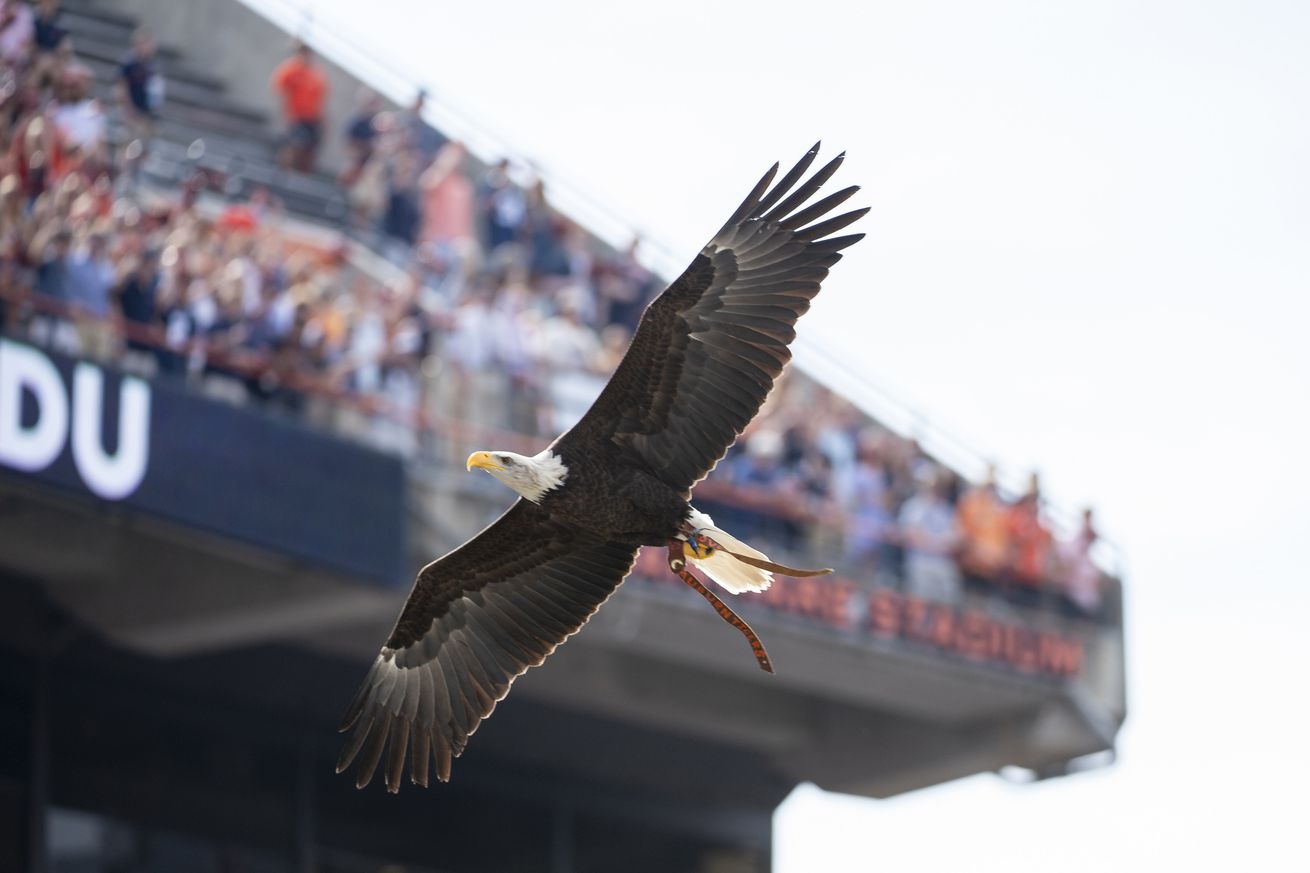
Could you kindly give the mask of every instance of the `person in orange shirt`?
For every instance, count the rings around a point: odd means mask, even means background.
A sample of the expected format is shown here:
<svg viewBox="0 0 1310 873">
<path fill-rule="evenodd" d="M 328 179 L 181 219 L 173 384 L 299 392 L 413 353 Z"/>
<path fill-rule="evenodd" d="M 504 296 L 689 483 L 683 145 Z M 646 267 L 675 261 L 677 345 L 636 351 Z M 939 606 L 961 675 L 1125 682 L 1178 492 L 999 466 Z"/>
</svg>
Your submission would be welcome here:
<svg viewBox="0 0 1310 873">
<path fill-rule="evenodd" d="M 325 73 L 315 60 L 309 47 L 301 41 L 294 45 L 293 54 L 276 68 L 271 77 L 271 89 L 282 98 L 284 116 L 287 126 L 287 135 L 279 154 L 280 161 L 283 166 L 306 172 L 312 171 L 323 128 L 324 107 L 329 89 L 328 81 Z"/>
<path fill-rule="evenodd" d="M 1009 508 L 997 490 L 994 467 L 989 467 L 984 482 L 971 489 L 960 499 L 957 510 L 963 537 L 963 547 L 960 557 L 961 566 L 969 578 L 987 586 L 997 585 L 1009 555 Z"/>
<path fill-rule="evenodd" d="M 1009 515 L 1010 557 L 1010 575 L 1017 584 L 1013 593 L 1020 601 L 1032 603 L 1040 601 L 1042 592 L 1048 582 L 1053 541 L 1051 533 L 1042 519 L 1040 511 L 1040 495 L 1038 479 L 1035 473 L 1031 478 L 1028 490 L 1010 509 Z"/>
</svg>

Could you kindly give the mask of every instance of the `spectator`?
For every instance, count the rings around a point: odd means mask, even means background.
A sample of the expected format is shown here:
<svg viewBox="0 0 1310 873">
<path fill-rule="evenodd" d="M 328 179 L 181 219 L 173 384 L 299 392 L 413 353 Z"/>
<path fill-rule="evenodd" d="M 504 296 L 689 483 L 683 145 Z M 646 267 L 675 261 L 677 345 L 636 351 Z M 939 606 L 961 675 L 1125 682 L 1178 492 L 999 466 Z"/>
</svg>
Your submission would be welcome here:
<svg viewBox="0 0 1310 873">
<path fill-rule="evenodd" d="M 429 168 L 424 172 L 420 182 L 422 193 L 422 241 L 436 245 L 441 250 L 458 252 L 466 251 L 475 241 L 473 222 L 474 200 L 473 186 L 461 170 L 465 155 L 463 143 L 452 142 L 444 146 Z"/>
<path fill-rule="evenodd" d="M 1080 527 L 1073 539 L 1063 545 L 1061 549 L 1065 583 L 1065 598 L 1081 615 L 1093 618 L 1099 617 L 1102 609 L 1103 590 L 1105 581 L 1104 576 L 1092 560 L 1090 552 L 1098 537 L 1091 508 L 1085 508 L 1082 514 Z"/>
<path fill-rule="evenodd" d="M 53 120 L 56 131 L 65 148 L 78 150 L 84 158 L 94 161 L 97 166 L 104 164 L 107 132 L 107 116 L 100 102 L 90 94 L 91 80 L 75 72 L 67 78 L 65 99 L 54 111 Z"/>
<path fill-rule="evenodd" d="M 33 47 L 39 53 L 43 54 L 55 51 L 67 35 L 67 31 L 59 25 L 59 19 L 61 12 L 59 0 L 40 0 L 36 7 L 37 11 L 34 20 L 34 34 Z"/>
<path fill-rule="evenodd" d="M 806 545 L 810 552 L 816 554 L 839 554 L 843 548 L 842 536 L 843 509 L 836 495 L 834 467 L 831 457 L 811 443 L 804 452 L 796 469 L 799 490 L 805 517 L 814 521 L 806 526 Z"/>
<path fill-rule="evenodd" d="M 117 343 L 113 324 L 109 320 L 111 305 L 111 292 L 117 283 L 116 269 L 108 250 L 108 241 L 104 233 L 98 230 L 89 234 L 82 248 L 67 259 L 64 278 L 66 298 L 73 306 L 81 353 L 97 360 L 109 360 L 115 352 Z"/>
<path fill-rule="evenodd" d="M 448 368 L 447 377 L 434 386 L 439 396 L 432 405 L 455 420 L 482 427 L 502 427 L 508 406 L 504 395 L 506 384 L 496 367 L 498 326 L 495 306 L 496 292 L 489 279 L 484 277 L 474 285 L 453 314 L 453 323 L 446 338 L 443 356 Z"/>
<path fill-rule="evenodd" d="M 588 323 L 596 324 L 598 306 L 592 282 L 594 272 L 595 260 L 590 241 L 585 231 L 573 221 L 562 220 L 563 225 L 561 236 L 566 268 L 559 276 L 583 288 L 586 293 L 586 303 L 585 312 Z"/>
<path fill-rule="evenodd" d="M 405 146 L 418 154 L 420 169 L 428 167 L 448 142 L 447 138 L 425 120 L 423 116 L 425 111 L 427 94 L 425 90 L 419 89 L 413 102 L 409 108 L 400 113 L 399 126 L 405 137 Z"/>
<path fill-rule="evenodd" d="M 525 236 L 530 250 L 529 263 L 533 280 L 539 280 L 543 277 L 567 275 L 569 269 L 567 253 L 562 244 L 563 221 L 553 212 L 547 200 L 544 182 L 538 178 L 528 192 L 525 222 Z"/>
<path fill-rule="evenodd" d="M 961 593 L 961 579 L 953 556 L 959 542 L 959 533 L 954 510 L 946 498 L 949 482 L 943 472 L 921 475 L 919 488 L 901 509 L 898 520 L 905 549 L 905 580 L 908 593 L 920 597 L 945 602 L 957 602 Z"/>
<path fill-rule="evenodd" d="M 47 113 L 35 111 L 36 94 L 22 89 L 14 101 L 17 119 L 12 131 L 9 158 L 12 171 L 17 175 L 21 190 L 29 204 L 33 202 L 45 191 L 47 184 L 55 180 L 55 164 L 57 152 L 55 128 Z"/>
<path fill-rule="evenodd" d="M 412 152 L 402 150 L 396 153 L 387 165 L 387 203 L 383 218 L 383 230 L 387 237 L 403 245 L 405 251 L 411 251 L 417 242 L 422 218 L 420 214 L 419 170 L 416 157 Z"/>
<path fill-rule="evenodd" d="M 1040 516 L 1040 488 L 1038 476 L 1035 472 L 1030 478 L 1027 491 L 1009 510 L 1008 530 L 1010 542 L 1009 573 L 1016 586 L 1014 593 L 1017 599 L 1030 604 L 1038 602 L 1047 580 L 1050 567 L 1052 536 Z"/>
<path fill-rule="evenodd" d="M 599 264 L 597 290 L 604 308 L 603 319 L 605 324 L 622 326 L 634 332 L 645 306 L 656 290 L 657 278 L 639 262 L 637 255 L 641 242 L 640 237 L 634 237 L 623 254 Z"/>
<path fill-rule="evenodd" d="M 744 451 L 736 454 L 728 474 L 728 480 L 737 488 L 750 493 L 767 494 L 772 506 L 786 507 L 795 503 L 799 489 L 796 474 L 783 463 L 785 444 L 783 436 L 776 431 L 763 427 L 754 431 L 746 441 Z M 733 513 L 734 529 L 744 531 L 743 536 L 776 542 L 793 549 L 800 541 L 800 527 L 792 517 L 772 512 L 743 512 L 739 509 Z"/>
<path fill-rule="evenodd" d="M 19 320 L 19 307 L 13 305 L 28 298 L 30 285 L 25 271 L 22 266 L 21 250 L 22 238 L 11 229 L 0 230 L 0 333 L 16 327 Z M 12 201 L 17 190 L 16 181 L 11 175 L 0 181 L 0 228 L 4 228 L 10 214 L 6 204 Z M 4 185 L 8 181 L 13 181 L 9 186 Z"/>
<path fill-rule="evenodd" d="M 558 295 L 558 315 L 547 320 L 542 327 L 539 343 L 538 359 L 554 372 L 594 373 L 600 353 L 599 336 L 583 322 L 582 315 L 582 299 L 584 292 L 576 288 L 566 288 Z"/>
<path fill-rule="evenodd" d="M 145 27 L 139 27 L 133 32 L 131 48 L 119 66 L 121 104 L 127 122 L 136 136 L 145 139 L 151 134 L 154 120 L 163 104 L 165 85 L 164 80 L 157 67 L 155 42 L 151 31 Z"/>
<path fill-rule="evenodd" d="M 1009 534 L 1009 507 L 999 493 L 996 484 L 996 471 L 994 465 L 988 467 L 984 481 L 964 494 L 959 503 L 958 511 L 963 541 L 961 564 L 966 575 L 975 583 L 987 584 L 998 579 L 1006 566 L 1010 551 Z"/>
<path fill-rule="evenodd" d="M 0 0 L 0 61 L 7 65 L 17 67 L 24 63 L 35 36 L 35 22 L 31 7 L 21 0 Z"/>
<path fill-rule="evenodd" d="M 503 157 L 485 174 L 478 193 L 478 211 L 483 223 L 483 236 L 489 253 L 504 244 L 519 241 L 526 218 L 527 202 L 523 192 L 509 177 L 509 160 Z"/>
<path fill-rule="evenodd" d="M 25 199 L 17 176 L 11 173 L 0 178 L 0 267 L 4 268 L 4 280 L 8 291 L 18 294 L 23 271 L 19 268 L 28 264 L 27 254 L 24 250 L 28 222 Z"/>
<path fill-rule="evenodd" d="M 373 155 L 379 134 L 376 122 L 382 110 L 382 102 L 376 93 L 366 88 L 361 90 L 357 98 L 357 108 L 348 120 L 345 130 L 345 139 L 347 154 L 347 165 L 342 175 L 341 183 L 348 187 L 353 184 Z"/>
<path fill-rule="evenodd" d="M 95 80 L 94 71 L 77 58 L 72 38 L 65 33 L 52 50 L 35 54 L 31 68 L 30 82 L 39 88 L 51 91 L 57 97 L 67 81 L 73 78 L 80 78 L 92 84 Z"/>
<path fill-rule="evenodd" d="M 150 343 L 143 341 L 148 330 L 155 325 L 160 279 L 158 267 L 159 253 L 152 250 L 135 257 L 126 267 L 123 280 L 118 288 L 118 304 L 123 319 L 131 327 L 127 337 L 127 347 L 133 351 L 150 352 L 153 347 Z"/>
<path fill-rule="evenodd" d="M 893 532 L 894 521 L 890 512 L 890 491 L 887 473 L 881 457 L 879 435 L 871 431 L 861 435 L 855 466 L 852 473 L 846 516 L 846 555 L 849 566 L 870 571 L 887 568 L 886 548 Z"/>
<path fill-rule="evenodd" d="M 38 293 L 59 301 L 68 302 L 70 296 L 68 291 L 67 276 L 72 237 L 71 232 L 63 227 L 52 225 L 50 234 L 39 234 L 34 238 L 31 248 L 31 260 L 36 266 L 34 290 Z"/>
<path fill-rule="evenodd" d="M 279 157 L 282 166 L 304 172 L 311 172 L 314 168 L 324 120 L 324 108 L 329 89 L 328 81 L 325 73 L 315 59 L 312 51 L 306 43 L 297 41 L 290 57 L 283 61 L 272 74 L 271 89 L 281 98 L 287 131 Z"/>
<path fill-rule="evenodd" d="M 388 113 L 381 113 L 373 118 L 373 128 L 377 135 L 366 160 L 357 172 L 344 174 L 343 179 L 347 185 L 346 196 L 351 208 L 352 225 L 358 229 L 379 230 L 387 206 L 391 165 L 399 148 L 399 140 L 394 131 L 394 118 Z"/>
<path fill-rule="evenodd" d="M 497 363 L 509 381 L 507 425 L 518 432 L 535 433 L 542 429 L 542 423 L 548 413 L 542 406 L 542 391 L 549 376 L 542 368 L 537 358 L 537 335 L 541 327 L 534 292 L 527 282 L 526 267 L 516 264 L 509 268 L 494 307 L 494 319 Z"/>
</svg>

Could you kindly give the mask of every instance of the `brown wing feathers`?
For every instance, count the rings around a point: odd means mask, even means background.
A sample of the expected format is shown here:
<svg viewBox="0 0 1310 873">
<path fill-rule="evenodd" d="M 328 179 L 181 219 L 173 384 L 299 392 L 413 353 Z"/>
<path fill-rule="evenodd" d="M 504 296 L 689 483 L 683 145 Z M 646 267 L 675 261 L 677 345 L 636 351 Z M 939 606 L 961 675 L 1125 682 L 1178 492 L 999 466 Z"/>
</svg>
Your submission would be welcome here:
<svg viewBox="0 0 1310 873">
<path fill-rule="evenodd" d="M 607 388 L 580 423 L 564 438 L 585 452 L 587 439 L 609 439 L 628 449 L 634 461 L 684 492 L 709 472 L 756 413 L 787 361 L 797 319 L 807 310 L 829 268 L 841 258 L 841 251 L 863 235 L 829 237 L 868 212 L 863 208 L 824 218 L 859 189 L 852 185 L 804 207 L 841 165 L 841 154 L 797 186 L 817 156 L 817 144 L 772 188 L 778 165 L 770 169 L 692 264 L 648 309 L 629 350 Z"/>
<path fill-rule="evenodd" d="M 440 780 L 449 780 L 452 759 L 462 752 L 470 736 L 507 693 L 516 676 L 537 665 L 583 625 L 625 577 L 635 556 L 636 544 L 608 542 L 551 521 L 539 508 L 521 501 L 493 525 L 453 553 L 423 569 L 396 626 L 347 711 L 340 730 L 355 730 L 338 759 L 338 773 L 358 759 L 357 786 L 365 786 L 383 761 L 388 790 L 398 791 L 407 754 L 411 757 L 411 780 L 426 787 L 433 765 Z"/>
<path fill-rule="evenodd" d="M 865 208 L 824 219 L 858 189 L 849 187 L 804 207 L 842 163 L 840 155 L 800 183 L 817 156 L 817 144 L 774 186 L 775 164 L 680 277 L 649 306 L 620 366 L 587 415 L 558 441 L 572 458 L 607 457 L 597 441 L 619 445 L 628 460 L 685 493 L 716 464 L 759 408 L 787 361 L 797 319 L 807 310 L 828 270 L 862 234 L 831 237 L 865 213 Z M 608 541 L 552 520 L 544 510 L 521 500 L 494 525 L 421 572 L 394 630 L 349 709 L 340 729 L 354 731 L 339 759 L 338 772 L 358 760 L 357 785 L 366 785 L 383 762 L 388 789 L 397 791 L 408 754 L 413 781 L 426 786 L 432 767 L 441 781 L 449 778 L 451 763 L 519 674 L 538 664 L 587 621 L 630 571 L 637 544 Z"/>
</svg>

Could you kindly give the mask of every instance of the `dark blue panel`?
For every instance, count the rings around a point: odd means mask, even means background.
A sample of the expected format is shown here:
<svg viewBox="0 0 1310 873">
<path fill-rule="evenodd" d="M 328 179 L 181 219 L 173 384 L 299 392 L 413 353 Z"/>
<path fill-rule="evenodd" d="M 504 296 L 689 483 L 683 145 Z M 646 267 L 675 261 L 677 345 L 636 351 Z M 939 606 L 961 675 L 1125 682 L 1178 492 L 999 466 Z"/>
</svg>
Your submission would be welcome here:
<svg viewBox="0 0 1310 873">
<path fill-rule="evenodd" d="M 149 446 L 145 475 L 134 489 L 115 502 L 123 506 L 350 574 L 388 583 L 402 581 L 408 576 L 405 545 L 405 478 L 402 460 L 317 432 L 295 422 L 199 397 L 163 381 L 150 383 Z M 0 445 L 0 471 L 95 497 L 74 460 L 72 431 L 75 426 L 74 371 L 79 361 L 6 338 L 9 349 L 42 356 L 58 371 L 68 403 L 69 421 L 62 449 L 53 461 L 39 469 L 15 470 Z M 125 377 L 111 368 L 94 365 L 103 374 L 102 417 L 96 428 L 107 453 L 117 450 L 120 389 Z M 34 396 L 25 388 L 12 409 L 0 409 L 0 420 L 17 415 L 19 427 L 32 428 L 38 412 Z M 0 425 L 0 439 L 13 432 Z"/>
</svg>

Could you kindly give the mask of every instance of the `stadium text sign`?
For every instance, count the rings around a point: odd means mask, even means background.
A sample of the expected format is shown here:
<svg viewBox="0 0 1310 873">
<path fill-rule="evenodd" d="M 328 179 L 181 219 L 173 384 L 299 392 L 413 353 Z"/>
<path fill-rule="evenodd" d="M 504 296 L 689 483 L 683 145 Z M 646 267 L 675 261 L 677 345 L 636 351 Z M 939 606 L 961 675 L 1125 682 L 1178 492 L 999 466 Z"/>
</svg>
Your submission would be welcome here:
<svg viewBox="0 0 1310 873">
<path fill-rule="evenodd" d="M 777 576 L 770 590 L 734 604 L 749 610 L 755 605 L 779 614 L 798 617 L 846 634 L 895 639 L 961 660 L 1001 667 L 1029 675 L 1064 678 L 1080 675 L 1084 665 L 1084 642 L 1078 638 L 1048 630 L 1036 630 L 1019 623 L 996 619 L 982 612 L 930 601 L 881 587 L 870 592 L 840 575 L 800 579 Z M 662 550 L 644 549 L 640 554 L 633 574 L 655 582 L 682 584 L 666 570 Z"/>
<path fill-rule="evenodd" d="M 1003 664 L 1022 672 L 1059 677 L 1077 676 L 1083 668 L 1084 653 L 1082 641 L 1051 631 L 1040 631 L 1018 624 L 998 620 L 977 610 L 964 610 L 887 590 L 879 590 L 870 595 L 867 612 L 869 629 L 876 635 L 894 637 L 926 645 L 971 661 Z"/>
<path fill-rule="evenodd" d="M 406 548 L 406 482 L 402 459 L 356 445 L 253 407 L 240 408 L 196 395 L 178 382 L 148 380 L 14 339 L 0 338 L 0 489 L 17 477 L 49 490 L 115 501 L 126 512 L 143 514 L 213 536 L 238 540 L 271 552 L 385 584 L 405 584 L 410 578 Z"/>
<path fill-rule="evenodd" d="M 71 457 L 84 486 L 103 499 L 120 500 L 132 494 L 140 485 L 148 469 L 151 395 L 150 385 L 137 377 L 123 377 L 119 383 L 116 449 L 109 452 L 102 437 L 104 413 L 104 370 L 83 360 L 74 366 L 70 387 L 53 361 L 38 348 L 0 339 L 0 464 L 29 474 L 42 471 L 54 464 L 71 441 Z"/>
</svg>

